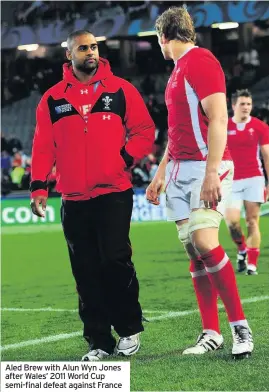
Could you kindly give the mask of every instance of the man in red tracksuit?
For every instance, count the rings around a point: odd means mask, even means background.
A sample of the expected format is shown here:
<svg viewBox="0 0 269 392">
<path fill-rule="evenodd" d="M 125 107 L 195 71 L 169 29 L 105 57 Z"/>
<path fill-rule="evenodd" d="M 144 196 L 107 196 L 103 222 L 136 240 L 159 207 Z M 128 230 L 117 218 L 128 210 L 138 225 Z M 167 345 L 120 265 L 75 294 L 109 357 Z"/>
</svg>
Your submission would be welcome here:
<svg viewBox="0 0 269 392">
<path fill-rule="evenodd" d="M 108 61 L 99 57 L 97 42 L 93 34 L 88 31 L 81 30 L 73 33 L 68 37 L 66 54 L 70 63 L 63 66 L 64 73 L 63 80 L 48 90 L 42 98 L 37 108 L 37 124 L 33 143 L 32 158 L 31 205 L 33 213 L 39 216 L 44 216 L 48 196 L 47 179 L 55 162 L 57 173 L 57 189 L 62 195 L 61 219 L 68 247 L 73 274 L 75 278 L 79 297 L 79 313 L 84 325 L 84 336 L 90 347 L 90 351 L 81 359 L 86 360 L 101 360 L 115 352 L 128 356 L 137 352 L 140 346 L 139 333 L 143 331 L 141 307 L 139 301 L 139 286 L 134 266 L 131 259 L 132 251 L 129 235 L 133 201 L 130 167 L 152 151 L 155 132 L 155 126 L 139 93 L 130 83 L 112 74 Z M 118 344 L 110 332 L 112 325 L 119 336 Z"/>
</svg>

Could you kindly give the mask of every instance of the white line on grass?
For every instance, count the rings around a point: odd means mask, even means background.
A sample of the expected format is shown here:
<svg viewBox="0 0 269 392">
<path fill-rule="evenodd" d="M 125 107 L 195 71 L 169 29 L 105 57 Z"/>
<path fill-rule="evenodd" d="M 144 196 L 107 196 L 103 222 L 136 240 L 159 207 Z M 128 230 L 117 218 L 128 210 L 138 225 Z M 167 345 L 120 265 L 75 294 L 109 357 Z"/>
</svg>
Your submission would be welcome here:
<svg viewBox="0 0 269 392">
<path fill-rule="evenodd" d="M 27 234 L 44 232 L 61 231 L 63 225 L 54 223 L 41 223 L 37 224 L 33 223 L 33 224 L 9 225 L 2 226 L 1 231 L 1 235 Z M 132 221 L 130 226 L 152 225 L 156 224 L 174 225 L 174 222 L 170 222 L 165 220 L 157 220 L 155 221 Z M 269 214 L 269 202 L 262 205 L 262 209 L 260 215 L 264 216 Z"/>
<path fill-rule="evenodd" d="M 11 349 L 15 349 L 33 345 L 38 345 L 38 344 L 54 342 L 56 341 L 68 339 L 73 337 L 82 336 L 82 332 L 81 330 L 76 332 L 70 333 L 64 333 L 56 335 L 48 336 L 40 339 L 36 339 L 25 341 L 19 343 L 11 344 L 1 347 L 1 351 L 5 351 Z"/>
<path fill-rule="evenodd" d="M 78 312 L 78 310 L 76 309 L 61 309 L 53 308 L 47 307 L 49 308 L 27 308 L 1 308 L 1 311 L 20 312 Z"/>
<path fill-rule="evenodd" d="M 78 312 L 78 309 L 60 309 L 48 307 L 46 308 L 1 308 L 0 311 L 15 312 Z M 149 313 L 154 314 L 152 313 L 159 314 L 165 314 L 169 313 L 169 311 L 153 310 L 143 310 L 143 313 Z"/>
<path fill-rule="evenodd" d="M 170 312 L 166 310 L 144 310 L 143 308 L 143 313 L 154 313 L 158 314 L 156 313 L 162 314 L 166 314 Z"/>
<path fill-rule="evenodd" d="M 62 230 L 62 228 L 61 224 L 35 224 L 31 225 L 25 225 L 17 226 L 19 225 L 9 226 L 4 226 L 1 231 L 2 235 L 6 235 L 25 234 L 34 234 L 42 232 L 53 232 L 57 231 L 57 232 Z"/>
<path fill-rule="evenodd" d="M 1 351 L 6 351 L 12 349 L 16 349 L 28 346 L 37 345 L 45 343 L 48 343 L 71 338 L 78 336 L 82 336 L 82 331 L 77 331 L 72 333 L 64 333 L 56 335 L 48 336 L 43 338 L 24 341 L 18 343 L 6 345 L 1 347 Z M 178 317 L 183 317 L 192 314 L 197 313 L 199 309 L 194 309 L 194 310 L 174 312 L 170 312 L 164 315 L 156 316 L 148 318 L 148 321 L 153 321 L 166 319 Z M 244 299 L 240 302 L 245 303 L 252 303 L 264 301 L 269 299 L 269 296 L 261 296 L 259 297 L 255 297 Z M 219 305 L 219 308 L 223 308 L 223 305 Z"/>
<path fill-rule="evenodd" d="M 42 224 L 22 225 L 16 225 L 12 226 L 12 225 L 8 226 L 8 225 L 2 227 L 1 230 L 2 235 L 26 234 L 34 234 L 42 232 L 50 232 L 61 231 L 62 229 L 62 225 L 60 224 L 46 223 L 40 223 Z M 170 225 L 174 222 L 160 221 L 150 221 L 146 222 L 142 221 L 133 221 L 132 223 L 131 221 L 131 226 L 145 225 L 164 224 L 170 224 Z"/>
<path fill-rule="evenodd" d="M 174 312 L 169 312 L 163 315 L 157 316 L 152 317 L 147 320 L 151 321 L 162 320 L 168 318 L 182 317 L 185 316 L 198 312 L 198 309 L 194 309 L 196 310 L 183 311 L 179 312 L 172 311 Z M 244 303 L 242 304 L 247 303 L 259 302 L 262 301 L 269 300 L 269 296 L 262 296 L 258 297 L 255 297 L 244 299 L 240 302 Z M 219 309 L 223 309 L 224 307 L 225 306 L 221 304 L 217 306 Z"/>
</svg>

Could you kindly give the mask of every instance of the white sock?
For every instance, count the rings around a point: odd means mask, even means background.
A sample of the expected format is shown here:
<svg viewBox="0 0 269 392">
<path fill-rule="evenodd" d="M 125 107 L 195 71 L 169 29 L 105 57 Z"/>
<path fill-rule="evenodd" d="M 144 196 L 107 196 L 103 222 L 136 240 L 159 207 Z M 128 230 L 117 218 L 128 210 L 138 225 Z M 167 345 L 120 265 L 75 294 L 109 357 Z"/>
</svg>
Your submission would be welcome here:
<svg viewBox="0 0 269 392">
<path fill-rule="evenodd" d="M 203 332 L 213 336 L 219 336 L 219 333 L 214 330 L 208 329 L 204 329 Z"/>
<path fill-rule="evenodd" d="M 252 271 L 256 271 L 257 269 L 257 267 L 256 266 L 252 264 L 248 264 L 248 270 Z"/>
</svg>

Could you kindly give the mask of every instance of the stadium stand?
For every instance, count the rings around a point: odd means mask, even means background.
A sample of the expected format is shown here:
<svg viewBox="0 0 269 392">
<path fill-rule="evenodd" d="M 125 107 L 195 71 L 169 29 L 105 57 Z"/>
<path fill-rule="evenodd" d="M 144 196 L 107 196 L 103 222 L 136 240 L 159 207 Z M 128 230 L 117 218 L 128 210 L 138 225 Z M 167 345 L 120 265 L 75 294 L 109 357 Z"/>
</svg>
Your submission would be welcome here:
<svg viewBox="0 0 269 392">
<path fill-rule="evenodd" d="M 42 94 L 51 86 L 61 80 L 62 70 L 62 64 L 65 60 L 64 55 L 64 49 L 58 44 L 41 46 L 38 51 L 32 53 L 13 49 L 2 50 L 1 66 L 2 70 L 1 93 L 2 103 L 2 154 L 1 158 L 5 174 L 12 182 L 12 171 L 20 165 L 14 166 L 14 154 L 19 153 L 23 157 L 21 165 L 29 177 L 31 147 L 35 124 L 35 110 Z M 156 125 L 156 139 L 153 154 L 141 162 L 134 170 L 134 184 L 138 186 L 145 186 L 149 183 L 157 163 L 162 154 L 167 132 L 166 109 L 164 103 L 164 92 L 166 84 L 173 67 L 173 62 L 164 62 L 160 53 L 156 37 L 152 36 L 144 37 L 142 41 L 137 36 L 128 41 L 128 45 L 135 45 L 135 53 L 132 66 L 126 68 L 121 66 L 122 58 L 120 54 L 122 42 L 126 42 L 126 37 L 116 37 L 112 44 L 107 41 L 100 44 L 100 52 L 102 56 L 108 58 L 116 75 L 126 78 L 137 87 L 142 94 Z M 253 95 L 255 107 L 253 114 L 265 121 L 269 122 L 269 85 L 268 66 L 269 60 L 268 49 L 269 25 L 267 21 L 257 21 L 256 25 L 252 23 L 252 44 L 245 48 L 239 50 L 239 45 L 235 45 L 235 36 L 239 40 L 238 35 L 235 30 L 230 33 L 215 32 L 211 34 L 211 49 L 221 62 L 226 76 L 229 109 L 231 95 L 236 89 L 249 88 Z M 157 17 L 152 15 L 153 6 L 157 6 L 160 12 L 174 2 L 122 2 L 118 1 L 94 2 L 75 2 L 71 3 L 42 1 L 25 2 L 2 2 L 2 12 L 3 26 L 23 26 L 28 25 L 34 28 L 59 20 L 64 21 L 67 26 L 71 26 L 78 19 L 87 17 L 89 24 L 104 16 L 111 16 L 124 14 L 128 24 L 140 17 Z M 205 32 L 209 29 L 198 30 L 198 46 L 206 46 Z M 15 138 L 21 142 L 12 149 L 8 144 Z M 14 188 L 24 189 L 29 181 L 24 181 Z M 193 6 L 204 2 L 191 2 Z M 118 45 L 117 50 L 112 46 L 116 44 Z M 222 40 L 226 40 L 224 48 Z"/>
</svg>

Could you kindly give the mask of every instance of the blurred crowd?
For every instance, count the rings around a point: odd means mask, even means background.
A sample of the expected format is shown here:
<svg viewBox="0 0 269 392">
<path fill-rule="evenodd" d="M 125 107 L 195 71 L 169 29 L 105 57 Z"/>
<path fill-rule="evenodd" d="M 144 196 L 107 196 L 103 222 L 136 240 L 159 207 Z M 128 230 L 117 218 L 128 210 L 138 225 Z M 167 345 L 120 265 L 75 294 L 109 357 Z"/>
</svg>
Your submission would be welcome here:
<svg viewBox="0 0 269 392">
<path fill-rule="evenodd" d="M 21 56 L 11 60 L 8 56 L 2 57 L 2 66 L 1 95 L 2 107 L 10 104 L 24 98 L 29 97 L 32 91 L 36 90 L 42 95 L 50 87 L 62 79 L 62 66 L 64 59 L 62 53 L 52 59 L 46 58 L 40 58 L 28 59 Z M 226 78 L 227 94 L 229 101 L 233 92 L 238 89 L 247 88 L 251 89 L 252 85 L 266 75 L 260 67 L 258 51 L 252 49 L 254 57 L 248 56 L 248 53 L 239 53 L 238 58 L 231 62 L 229 66 L 223 65 Z M 128 76 L 128 80 L 135 85 L 146 98 L 153 94 L 161 96 L 164 93 L 167 81 L 173 69 L 173 62 L 168 62 L 167 66 L 158 67 L 154 58 L 149 55 L 146 63 L 143 59 L 137 59 L 135 72 L 136 76 Z M 127 78 L 119 72 L 114 72 L 120 76 Z M 111 65 L 114 71 L 113 59 Z M 107 58 L 110 60 L 109 53 Z"/>
<path fill-rule="evenodd" d="M 29 190 L 30 181 L 31 177 L 31 156 L 24 153 L 21 141 L 14 135 L 10 135 L 10 137 L 6 138 L 5 134 L 1 133 L 1 194 L 4 196 L 8 195 L 12 191 Z M 55 189 L 56 181 L 56 169 L 54 166 L 48 179 L 48 183 L 49 191 L 51 192 Z"/>
<path fill-rule="evenodd" d="M 62 65 L 65 60 L 64 50 L 61 48 L 54 49 L 48 47 L 45 57 L 28 58 L 24 53 L 6 52 L 1 61 L 2 74 L 1 85 L 1 99 L 3 107 L 19 100 L 30 96 L 32 90 L 36 90 L 42 95 L 47 89 L 59 81 L 62 77 Z M 151 48 L 153 50 L 137 53 L 134 66 L 131 73 L 126 74 L 119 65 L 119 54 L 114 51 L 109 49 L 104 42 L 100 48 L 101 55 L 109 60 L 114 73 L 118 76 L 127 78 L 139 89 L 141 93 L 147 97 L 151 94 L 161 95 L 164 93 L 167 80 L 173 69 L 173 63 L 160 61 L 160 53 L 159 49 Z M 254 47 L 247 51 L 238 53 L 237 57 L 224 55 L 220 53 L 214 53 L 220 61 L 225 73 L 228 99 L 230 100 L 232 93 L 238 89 L 246 88 L 250 89 L 259 80 L 268 75 L 268 70 L 269 54 L 262 56 L 263 50 Z M 158 99 L 163 101 L 163 97 Z"/>
<path fill-rule="evenodd" d="M 30 171 L 31 163 L 31 158 L 23 153 L 23 147 L 21 141 L 14 135 L 10 135 L 10 137 L 6 139 L 5 134 L 1 133 L 1 189 L 2 195 L 6 195 L 12 191 L 22 189 L 27 189 L 29 186 Z"/>
<path fill-rule="evenodd" d="M 224 67 L 225 76 L 226 78 L 227 94 L 230 100 L 231 95 L 238 89 L 242 89 L 249 88 L 256 82 L 261 79 L 265 75 L 262 68 L 260 66 L 260 60 L 258 50 L 253 48 L 248 51 L 239 53 L 237 59 L 232 63 L 230 67 Z"/>
<path fill-rule="evenodd" d="M 7 139 L 3 133 L 1 135 L 1 193 L 4 197 L 13 191 L 28 190 L 31 178 L 31 156 L 25 153 L 21 142 L 15 135 L 11 135 Z M 154 148 L 151 154 L 150 154 L 132 168 L 133 184 L 135 187 L 144 188 L 150 183 L 154 176 L 164 152 L 164 148 L 166 144 L 167 133 L 166 116 L 165 112 L 166 110 L 165 105 L 159 104 L 152 93 L 148 98 L 147 106 L 151 115 L 155 122 L 156 126 L 156 134 Z M 259 118 L 263 121 L 269 124 L 269 108 L 262 108 L 260 109 L 254 108 L 253 115 Z M 55 188 L 56 184 L 56 167 L 54 166 L 48 180 L 48 188 L 50 194 L 57 195 Z"/>
<path fill-rule="evenodd" d="M 154 149 L 145 159 L 133 168 L 133 180 L 134 186 L 145 187 L 153 177 L 163 153 L 167 137 L 167 112 L 164 100 L 164 93 L 168 79 L 173 69 L 173 62 L 164 62 L 155 36 L 150 42 L 151 50 L 137 51 L 133 67 L 128 70 L 120 68 L 120 51 L 111 49 L 105 42 L 100 43 L 100 54 L 109 60 L 114 73 L 130 81 L 140 92 L 156 125 L 156 133 Z M 9 12 L 4 12 L 3 24 L 7 23 L 19 25 L 29 24 L 33 25 L 44 24 L 58 20 L 63 21 L 67 24 L 72 23 L 78 18 L 87 17 L 91 23 L 105 16 L 118 15 L 124 13 L 130 21 L 146 14 L 151 17 L 155 5 L 166 8 L 174 2 L 168 2 L 140 1 L 142 2 L 123 1 L 85 2 L 41 1 L 25 2 L 7 2 Z M 37 91 L 41 96 L 50 87 L 62 79 L 62 67 L 65 50 L 58 45 L 44 47 L 43 56 L 36 57 L 30 56 L 25 52 L 15 50 L 5 50 L 1 58 L 2 77 L 1 82 L 1 103 L 2 107 L 14 105 L 19 101 L 30 96 L 33 91 Z M 213 45 L 212 50 L 221 63 L 225 73 L 227 88 L 227 103 L 231 115 L 231 106 L 230 99 L 233 92 L 238 89 L 247 88 L 251 90 L 251 86 L 268 74 L 268 64 L 269 60 L 268 49 L 265 44 L 258 41 L 248 49 L 243 52 L 232 51 L 231 53 L 223 50 L 222 45 Z M 24 153 L 31 151 L 31 145 L 23 145 L 16 135 L 8 134 L 8 125 L 1 137 L 2 195 L 15 190 L 27 190 L 29 186 L 31 166 L 31 157 Z M 260 108 L 254 108 L 253 114 L 269 124 L 269 101 L 265 100 Z M 53 169 L 49 182 L 49 187 L 52 192 L 55 190 L 56 168 Z M 197 46 L 203 46 L 203 34 L 197 33 Z M 34 129 L 29 129 L 29 135 L 33 133 Z M 7 21 L 9 15 L 12 20 Z"/>
<path fill-rule="evenodd" d="M 172 71 L 173 64 L 168 63 L 164 72 L 155 74 L 151 73 L 127 78 L 130 82 L 134 84 L 143 95 L 149 111 L 156 125 L 156 133 L 154 151 L 133 168 L 133 184 L 137 187 L 146 187 L 152 179 L 155 173 L 164 150 L 166 144 L 167 132 L 167 111 L 163 100 L 165 88 L 169 77 Z M 19 60 L 13 64 L 13 69 L 16 73 L 12 80 L 8 79 L 2 94 L 2 105 L 9 105 L 21 99 L 30 95 L 32 90 L 37 90 L 42 95 L 49 87 L 57 82 L 61 79 L 61 71 L 62 59 L 58 60 L 57 64 L 45 59 L 35 59 L 22 62 Z M 2 182 L 2 194 L 5 195 L 15 190 L 28 190 L 29 188 L 31 165 L 31 157 L 26 155 L 24 152 L 25 147 L 15 135 L 10 135 L 6 138 L 2 133 L 1 139 L 2 143 L 1 152 Z M 256 77 L 251 78 L 246 78 L 246 68 L 254 70 L 257 75 L 259 65 L 255 57 L 256 64 L 250 64 L 250 57 L 237 60 L 226 72 L 228 99 L 228 106 L 230 109 L 230 96 L 237 88 L 249 87 L 251 80 L 256 82 Z M 269 102 L 264 102 L 263 108 L 254 108 L 253 115 L 258 117 L 269 124 Z M 49 188 L 51 192 L 55 192 L 56 174 L 56 168 L 54 168 L 49 179 Z M 25 150 L 30 151 L 31 147 Z"/>
<path fill-rule="evenodd" d="M 42 96 L 45 91 L 60 80 L 62 76 L 62 68 L 61 70 L 62 59 L 58 58 L 54 58 L 51 62 L 48 58 L 39 58 L 29 59 L 23 56 L 23 54 L 15 58 L 10 52 L 1 58 L 2 64 L 1 95 L 1 106 L 4 107 L 22 99 L 30 96 L 32 91 L 38 91 Z"/>
<path fill-rule="evenodd" d="M 21 141 L 15 135 L 11 135 L 8 140 L 2 132 L 1 137 L 1 195 L 6 196 L 13 191 L 29 190 L 29 187 L 31 179 L 31 156 L 24 153 Z M 156 152 L 149 155 L 133 168 L 132 167 L 133 181 L 134 186 L 139 187 L 143 187 L 147 186 L 154 176 L 157 169 L 161 150 L 156 147 Z M 55 188 L 56 184 L 56 165 L 52 169 L 51 173 L 47 180 L 49 192 L 49 194 L 57 195 Z"/>
<path fill-rule="evenodd" d="M 148 74 L 138 78 L 127 78 L 130 82 L 134 84 L 142 94 L 156 126 L 155 140 L 154 149 L 150 155 L 133 168 L 133 185 L 139 187 L 144 187 L 150 182 L 153 177 L 159 161 L 163 154 L 167 131 L 167 112 L 164 102 L 159 102 L 158 97 L 163 96 L 165 87 L 172 68 L 168 66 L 165 73 L 153 76 Z M 30 61 L 25 61 L 25 67 L 19 62 L 14 64 L 14 69 L 19 73 L 14 77 L 12 82 L 8 82 L 2 92 L 2 106 L 7 106 L 15 104 L 19 100 L 30 96 L 32 90 L 37 90 L 41 95 L 51 86 L 59 81 L 61 77 L 61 68 L 62 60 L 58 65 L 57 72 L 52 63 L 44 59 L 37 59 L 38 64 Z M 29 189 L 31 165 L 31 157 L 26 155 L 24 151 L 31 151 L 31 147 L 22 145 L 21 141 L 14 135 L 2 134 L 1 140 L 2 194 L 5 195 L 16 190 L 25 190 Z M 54 167 L 53 174 L 49 180 L 49 187 L 51 192 L 55 192 L 55 169 Z M 29 129 L 29 133 L 33 133 L 34 130 Z"/>
<path fill-rule="evenodd" d="M 164 146 L 166 141 L 167 127 L 167 115 L 165 103 L 159 103 L 155 94 L 153 93 L 155 90 L 154 84 L 149 86 L 153 87 L 148 90 L 148 83 L 151 77 L 146 75 L 141 81 L 141 86 L 136 82 L 141 92 L 144 85 L 145 91 L 144 95 L 148 109 L 156 125 L 155 142 L 153 151 L 137 165 L 132 168 L 133 180 L 134 187 L 146 187 L 152 179 L 158 166 L 159 161 L 163 154 Z M 8 195 L 11 191 L 24 190 L 29 190 L 31 167 L 31 156 L 24 153 L 24 147 L 16 135 L 6 135 L 2 132 L 1 137 L 1 157 L 2 179 L 2 195 Z M 56 168 L 54 167 L 50 176 L 48 179 L 49 191 L 54 193 L 56 182 Z M 38 85 L 38 89 L 43 93 L 47 89 L 47 85 L 44 81 L 46 74 L 49 79 L 52 73 L 48 71 L 43 73 L 38 79 L 44 83 Z M 21 99 L 17 95 L 16 100 Z M 41 74 L 39 69 L 38 73 Z"/>
<path fill-rule="evenodd" d="M 84 18 L 86 14 L 89 23 L 93 23 L 99 19 L 108 16 L 122 15 L 123 14 L 130 20 L 145 16 L 151 16 L 155 6 L 160 7 L 163 2 L 145 1 L 138 1 L 134 2 L 130 1 L 86 1 L 80 1 L 68 2 L 58 1 L 54 2 L 50 1 L 43 1 L 37 0 L 32 2 L 26 1 L 18 2 L 10 16 L 14 25 L 18 26 L 26 24 L 33 26 L 45 25 L 50 22 L 62 21 L 67 26 L 73 23 L 77 19 Z M 11 20 L 4 20 L 5 23 L 11 22 Z"/>
</svg>

